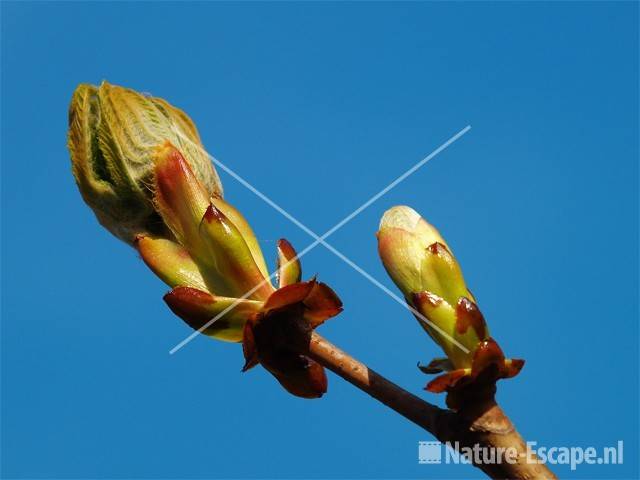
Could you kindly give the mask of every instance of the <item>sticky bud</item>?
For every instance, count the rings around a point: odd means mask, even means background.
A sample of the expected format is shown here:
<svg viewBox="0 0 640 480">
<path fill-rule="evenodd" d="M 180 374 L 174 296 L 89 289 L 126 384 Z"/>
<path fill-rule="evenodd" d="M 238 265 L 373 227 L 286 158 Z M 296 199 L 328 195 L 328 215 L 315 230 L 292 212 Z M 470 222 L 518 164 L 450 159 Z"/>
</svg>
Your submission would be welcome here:
<svg viewBox="0 0 640 480">
<path fill-rule="evenodd" d="M 101 224 L 114 235 L 132 245 L 138 233 L 170 238 L 171 234 L 154 209 L 151 184 L 154 166 L 153 158 L 156 147 L 168 140 L 180 150 L 209 195 L 213 194 L 222 195 L 222 189 L 218 176 L 201 143 L 196 127 L 188 116 L 162 99 L 144 95 L 129 89 L 103 82 L 99 87 L 88 84 L 80 84 L 73 94 L 69 109 L 68 146 L 71 154 L 72 170 L 83 199 L 92 209 Z"/>
<path fill-rule="evenodd" d="M 494 382 L 499 378 L 506 378 L 516 375 L 522 367 L 524 361 L 506 359 L 498 345 L 490 336 L 485 320 L 466 284 L 460 267 L 451 250 L 439 232 L 410 207 L 398 206 L 390 209 L 383 215 L 377 235 L 380 258 L 388 274 L 404 295 L 420 324 L 447 355 L 446 361 L 439 359 L 423 369 L 426 373 L 448 372 L 429 383 L 427 389 L 433 392 L 450 391 L 458 385 L 470 385 L 480 377 L 484 383 Z"/>
</svg>

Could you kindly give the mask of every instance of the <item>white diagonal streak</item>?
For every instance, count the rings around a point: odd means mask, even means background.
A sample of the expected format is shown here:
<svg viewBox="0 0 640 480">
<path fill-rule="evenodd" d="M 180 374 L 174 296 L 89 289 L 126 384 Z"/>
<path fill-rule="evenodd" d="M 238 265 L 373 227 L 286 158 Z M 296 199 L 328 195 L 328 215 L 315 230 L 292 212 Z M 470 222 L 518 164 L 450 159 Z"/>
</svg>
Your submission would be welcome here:
<svg viewBox="0 0 640 480">
<path fill-rule="evenodd" d="M 388 185 L 378 192 L 322 235 L 318 235 L 275 202 L 235 172 L 195 143 L 176 128 L 175 133 L 182 138 L 188 141 L 208 155 L 215 164 L 234 178 L 285 217 L 315 239 L 312 243 L 303 250 L 293 259 L 289 263 L 299 259 L 320 244 L 324 246 L 373 284 L 405 308 L 409 310 L 421 321 L 440 333 L 465 352 L 469 353 L 469 350 L 408 304 L 400 297 L 331 245 L 324 240 L 331 235 L 400 183 L 470 130 L 472 126 L 468 125 L 445 142 L 427 156 L 418 162 Z M 244 295 L 197 330 L 193 332 L 170 350 L 170 354 L 174 354 L 216 321 L 266 283 L 275 277 L 276 271 Z"/>
</svg>

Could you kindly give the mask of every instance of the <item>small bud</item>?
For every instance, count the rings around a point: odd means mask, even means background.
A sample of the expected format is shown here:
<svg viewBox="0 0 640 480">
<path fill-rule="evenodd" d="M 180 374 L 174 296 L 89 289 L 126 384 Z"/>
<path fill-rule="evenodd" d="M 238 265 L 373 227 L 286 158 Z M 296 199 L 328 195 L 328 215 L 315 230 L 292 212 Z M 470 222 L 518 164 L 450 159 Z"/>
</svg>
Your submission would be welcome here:
<svg viewBox="0 0 640 480">
<path fill-rule="evenodd" d="M 428 384 L 427 389 L 434 392 L 450 391 L 457 385 L 469 384 L 479 378 L 484 382 L 495 382 L 499 378 L 506 378 L 516 375 L 523 366 L 523 361 L 506 359 L 498 345 L 490 336 L 485 320 L 466 285 L 459 265 L 443 238 L 436 229 L 429 224 L 413 209 L 400 205 L 387 211 L 382 218 L 378 233 L 379 253 L 385 269 L 403 294 L 423 327 L 431 337 L 442 349 L 449 359 L 445 362 L 441 359 L 421 369 L 431 374 L 444 369 L 449 371 Z"/>
<path fill-rule="evenodd" d="M 101 224 L 113 234 L 131 245 L 137 234 L 148 234 L 167 237 L 171 235 L 154 209 L 151 186 L 154 164 L 152 160 L 156 147 L 167 140 L 178 147 L 209 195 L 222 193 L 220 181 L 201 143 L 195 126 L 186 114 L 161 99 L 142 95 L 132 90 L 103 82 L 99 87 L 87 84 L 79 85 L 73 95 L 69 109 L 68 145 L 71 155 L 73 173 L 83 198 L 93 210 Z"/>
</svg>

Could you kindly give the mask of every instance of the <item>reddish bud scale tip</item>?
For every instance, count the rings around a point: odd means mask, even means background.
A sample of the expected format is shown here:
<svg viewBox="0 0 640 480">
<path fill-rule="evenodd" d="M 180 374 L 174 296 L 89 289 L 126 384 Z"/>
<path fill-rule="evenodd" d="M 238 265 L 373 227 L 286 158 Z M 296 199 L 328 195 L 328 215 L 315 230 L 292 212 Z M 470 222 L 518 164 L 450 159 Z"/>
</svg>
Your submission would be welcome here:
<svg viewBox="0 0 640 480">
<path fill-rule="evenodd" d="M 296 253 L 293 247 L 290 242 L 283 238 L 282 238 L 277 241 L 277 248 L 282 252 L 283 256 L 289 260 L 296 257 Z"/>
<path fill-rule="evenodd" d="M 443 299 L 427 291 L 419 292 L 413 295 L 413 302 L 416 307 L 420 308 L 420 306 L 426 303 L 432 307 L 436 307 L 442 303 Z"/>
<path fill-rule="evenodd" d="M 211 202 L 207 208 L 203 216 L 203 220 L 210 223 L 215 221 L 219 222 L 223 222 L 227 220 L 220 210 L 218 210 Z"/>
<path fill-rule="evenodd" d="M 506 367 L 506 372 L 505 378 L 510 378 L 515 376 L 519 374 L 525 364 L 525 360 L 521 359 L 507 359 L 505 363 Z"/>
<path fill-rule="evenodd" d="M 470 326 L 475 330 L 476 334 L 480 340 L 484 340 L 486 336 L 486 322 L 481 312 L 476 305 L 476 304 L 464 297 L 460 297 L 456 306 L 456 331 L 461 334 L 465 333 Z"/>
<path fill-rule="evenodd" d="M 277 272 L 278 286 L 282 287 L 300 282 L 301 278 L 301 265 L 296 252 L 291 244 L 285 239 L 279 239 L 277 245 Z"/>
<path fill-rule="evenodd" d="M 434 242 L 434 243 L 428 246 L 427 249 L 430 253 L 438 255 L 450 254 L 450 252 L 447 247 L 443 244 L 439 242 Z"/>
<path fill-rule="evenodd" d="M 164 295 L 164 300 L 172 311 L 175 314 L 184 320 L 195 329 L 199 329 L 204 325 L 212 318 L 209 309 L 215 302 L 214 297 L 210 294 L 195 288 L 185 287 L 178 287 Z"/>
</svg>

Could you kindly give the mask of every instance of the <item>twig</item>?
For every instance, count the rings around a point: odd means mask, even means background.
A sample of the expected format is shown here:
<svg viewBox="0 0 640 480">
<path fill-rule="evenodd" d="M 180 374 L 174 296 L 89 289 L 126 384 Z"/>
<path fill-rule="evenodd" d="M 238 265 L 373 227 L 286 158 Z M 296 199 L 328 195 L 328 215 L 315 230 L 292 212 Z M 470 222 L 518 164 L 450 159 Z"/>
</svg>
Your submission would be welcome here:
<svg viewBox="0 0 640 480">
<path fill-rule="evenodd" d="M 432 405 L 398 386 L 355 359 L 314 332 L 309 341 L 307 355 L 333 372 L 429 432 L 442 442 L 458 442 L 459 446 L 472 448 L 476 445 L 487 448 L 502 449 L 513 448 L 519 454 L 514 464 L 506 461 L 491 464 L 479 462 L 474 464 L 493 479 L 518 479 L 557 478 L 544 464 L 527 461 L 528 452 L 524 441 L 511 422 L 494 400 L 492 395 L 486 400 L 455 412 Z"/>
</svg>

